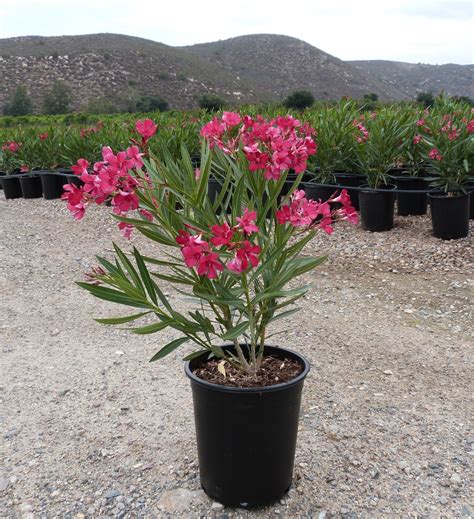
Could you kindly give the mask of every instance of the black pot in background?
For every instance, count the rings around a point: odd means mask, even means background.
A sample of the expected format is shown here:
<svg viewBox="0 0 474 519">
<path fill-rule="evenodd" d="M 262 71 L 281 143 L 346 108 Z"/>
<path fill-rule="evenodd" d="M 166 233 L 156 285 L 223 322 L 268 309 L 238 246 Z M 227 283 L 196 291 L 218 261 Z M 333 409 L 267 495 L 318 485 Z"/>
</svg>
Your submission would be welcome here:
<svg viewBox="0 0 474 519">
<path fill-rule="evenodd" d="M 369 188 L 362 188 L 359 193 L 361 223 L 362 229 L 374 232 L 390 231 L 393 227 L 394 215 L 394 207 L 395 193 L 390 191 L 396 187 L 392 185 L 386 185 L 383 190 L 376 190 Z"/>
<path fill-rule="evenodd" d="M 467 191 L 470 192 L 470 204 L 469 219 L 474 219 L 474 180 L 473 182 L 469 182 L 467 185 Z"/>
<path fill-rule="evenodd" d="M 365 183 L 366 183 L 367 179 L 366 175 L 354 174 L 342 172 L 338 173 L 336 171 L 335 176 L 337 183 L 341 188 L 349 187 L 359 187 Z M 347 190 L 351 200 L 353 207 L 358 211 L 360 210 L 359 195 L 359 189 L 352 189 L 348 188 Z"/>
<path fill-rule="evenodd" d="M 49 200 L 59 198 L 63 193 L 63 186 L 67 181 L 66 175 L 61 174 L 53 172 L 43 172 L 41 175 L 41 180 L 44 198 Z"/>
<path fill-rule="evenodd" d="M 38 174 L 26 174 L 19 177 L 20 184 L 23 198 L 27 199 L 36 198 L 40 198 L 43 193 L 42 189 L 41 176 Z"/>
<path fill-rule="evenodd" d="M 209 178 L 208 183 L 208 196 L 212 204 L 213 204 L 220 195 L 222 189 L 222 185 L 217 180 L 213 178 Z M 225 206 L 227 214 L 229 214 L 233 211 L 230 205 L 226 206 L 226 197 L 224 197 L 221 204 L 216 210 L 217 213 L 222 213 Z"/>
<path fill-rule="evenodd" d="M 433 230 L 433 236 L 446 240 L 463 238 L 467 236 L 469 232 L 469 213 L 470 193 L 452 196 L 428 194 L 430 201 Z"/>
<path fill-rule="evenodd" d="M 67 184 L 73 184 L 77 186 L 77 187 L 81 187 L 85 184 L 84 183 L 79 176 L 73 174 L 69 175 L 67 173 L 66 178 Z"/>
<path fill-rule="evenodd" d="M 397 193 L 397 212 L 399 216 L 422 215 L 426 214 L 427 208 L 427 198 L 426 193 Z M 427 189 L 428 184 L 423 178 L 417 177 L 403 176 L 397 178 L 396 181 L 397 188 L 403 190 L 423 190 Z"/>
<path fill-rule="evenodd" d="M 275 502 L 287 492 L 291 485 L 296 444 L 301 396 L 304 380 L 309 370 L 309 364 L 304 357 L 285 349 L 266 346 L 265 352 L 283 358 L 293 358 L 302 364 L 303 372 L 296 378 L 286 383 L 260 388 L 235 388 L 208 383 L 193 374 L 194 369 L 207 359 L 207 353 L 185 364 L 186 375 L 191 379 L 201 484 L 207 495 L 224 505 L 235 506 L 259 506 Z"/>
<path fill-rule="evenodd" d="M 22 193 L 20 184 L 19 175 L 14 174 L 10 175 L 2 176 L 2 183 L 3 187 L 4 195 L 6 199 L 13 199 L 22 197 Z"/>
<path fill-rule="evenodd" d="M 0 190 L 4 189 L 3 188 L 3 184 L 2 179 L 5 175 L 6 177 L 6 172 L 2 171 L 0 171 Z"/>
<path fill-rule="evenodd" d="M 313 200 L 317 201 L 326 202 L 335 192 L 339 190 L 338 186 L 332 186 L 320 185 L 315 183 L 307 182 L 302 182 L 302 188 L 304 189 L 307 200 Z M 333 204 L 334 209 L 336 204 Z"/>
</svg>

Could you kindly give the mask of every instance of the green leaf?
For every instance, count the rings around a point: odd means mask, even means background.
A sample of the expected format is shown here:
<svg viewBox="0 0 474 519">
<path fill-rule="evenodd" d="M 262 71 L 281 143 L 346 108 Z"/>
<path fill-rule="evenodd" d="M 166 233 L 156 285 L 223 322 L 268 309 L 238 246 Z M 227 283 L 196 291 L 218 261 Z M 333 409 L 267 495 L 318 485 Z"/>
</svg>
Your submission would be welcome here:
<svg viewBox="0 0 474 519">
<path fill-rule="evenodd" d="M 134 247 L 133 251 L 137 265 L 139 269 L 140 275 L 146 290 L 151 300 L 156 304 L 158 302 L 156 294 L 155 285 L 149 274 L 148 270 L 143 259 L 138 250 Z"/>
<path fill-rule="evenodd" d="M 139 335 L 150 334 L 155 333 L 164 329 L 170 325 L 170 322 L 165 320 L 165 321 L 158 322 L 145 326 L 137 328 L 132 329 L 132 332 Z"/>
<path fill-rule="evenodd" d="M 183 338 L 176 339 L 172 341 L 167 344 L 152 357 L 149 362 L 153 362 L 160 359 L 164 357 L 172 352 L 184 343 L 188 341 L 190 339 L 187 337 L 181 337 Z"/>
<path fill-rule="evenodd" d="M 276 320 L 288 317 L 291 315 L 292 315 L 300 310 L 300 308 L 296 308 L 294 309 L 288 310 L 274 316 L 270 319 L 269 318 L 268 323 L 272 322 Z"/>
<path fill-rule="evenodd" d="M 97 298 L 116 303 L 134 307 L 139 308 L 150 308 L 150 305 L 146 302 L 139 299 L 128 296 L 123 292 L 100 286 L 94 285 L 84 282 L 77 282 L 77 285 L 85 289 Z"/>
<path fill-rule="evenodd" d="M 100 319 L 96 318 L 95 321 L 101 324 L 112 325 L 122 324 L 133 321 L 137 319 L 150 313 L 150 311 L 146 311 L 148 312 L 143 312 L 128 316 L 113 318 L 102 318 Z"/>
<path fill-rule="evenodd" d="M 243 334 L 243 333 L 249 326 L 249 321 L 245 321 L 228 330 L 224 334 L 220 336 L 220 339 L 225 340 L 231 340 L 236 338 Z"/>
</svg>

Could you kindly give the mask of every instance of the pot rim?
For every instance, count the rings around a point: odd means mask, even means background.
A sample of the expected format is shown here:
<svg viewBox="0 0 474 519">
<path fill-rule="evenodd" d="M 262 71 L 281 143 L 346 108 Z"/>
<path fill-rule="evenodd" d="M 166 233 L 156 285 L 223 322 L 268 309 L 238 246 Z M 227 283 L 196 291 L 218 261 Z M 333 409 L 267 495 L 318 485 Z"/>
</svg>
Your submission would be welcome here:
<svg viewBox="0 0 474 519">
<path fill-rule="evenodd" d="M 191 381 L 191 382 L 207 388 L 211 390 L 227 393 L 254 394 L 258 394 L 284 390 L 300 383 L 305 379 L 310 370 L 310 365 L 308 360 L 301 354 L 285 348 L 276 347 L 267 344 L 264 349 L 273 352 L 284 352 L 300 361 L 303 366 L 303 370 L 298 376 L 291 380 L 286 382 L 262 387 L 247 387 L 243 388 L 239 387 L 225 386 L 209 382 L 197 377 L 191 369 L 191 363 L 196 361 L 202 357 L 200 356 L 185 362 L 185 373 Z M 233 345 L 223 345 L 223 348 L 232 348 Z M 202 354 L 204 356 L 210 353 L 205 349 Z"/>
<path fill-rule="evenodd" d="M 437 194 L 427 193 L 427 194 L 429 198 L 444 199 L 458 199 L 466 197 L 468 197 L 470 194 L 469 190 L 467 193 L 457 192 L 458 193 L 454 196 L 449 197 L 445 192 Z"/>
<path fill-rule="evenodd" d="M 385 188 L 372 188 L 367 185 L 369 184 L 364 184 L 358 187 L 360 192 L 379 193 L 392 192 L 397 189 L 395 184 L 388 183 L 390 184 L 385 184 Z"/>
</svg>

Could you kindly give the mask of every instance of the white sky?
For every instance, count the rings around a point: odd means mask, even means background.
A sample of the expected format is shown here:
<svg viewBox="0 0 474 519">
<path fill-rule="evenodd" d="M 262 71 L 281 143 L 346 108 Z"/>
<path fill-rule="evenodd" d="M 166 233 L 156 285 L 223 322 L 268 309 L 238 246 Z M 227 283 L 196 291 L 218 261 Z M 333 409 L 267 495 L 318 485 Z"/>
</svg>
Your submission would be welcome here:
<svg viewBox="0 0 474 519">
<path fill-rule="evenodd" d="M 384 59 L 419 63 L 474 63 L 474 25 L 473 20 L 474 0 L 443 1 L 437 0 L 397 0 L 390 2 L 382 0 L 275 0 L 271 1 L 245 0 L 79 0 L 0 0 L 0 38 L 31 35 L 91 34 L 101 32 L 117 33 L 138 36 L 171 45 L 183 45 L 213 41 L 246 34 L 265 33 L 283 34 L 301 39 L 341 59 Z"/>
</svg>

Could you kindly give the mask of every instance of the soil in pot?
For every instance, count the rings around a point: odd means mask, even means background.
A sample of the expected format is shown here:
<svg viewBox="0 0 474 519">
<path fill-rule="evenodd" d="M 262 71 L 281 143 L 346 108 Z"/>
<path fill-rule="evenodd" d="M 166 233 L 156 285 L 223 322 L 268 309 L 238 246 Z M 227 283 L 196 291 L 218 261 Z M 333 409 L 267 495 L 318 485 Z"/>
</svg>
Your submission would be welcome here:
<svg viewBox="0 0 474 519">
<path fill-rule="evenodd" d="M 22 197 L 22 193 L 20 184 L 19 175 L 7 175 L 2 178 L 2 183 L 3 187 L 4 195 L 6 199 L 13 199 Z"/>
<path fill-rule="evenodd" d="M 261 506 L 275 502 L 289 490 L 292 478 L 302 387 L 309 368 L 308 362 L 301 356 L 288 350 L 267 346 L 265 350 L 266 354 L 275 356 L 281 366 L 287 358 L 296 361 L 302 368 L 301 373 L 289 381 L 264 387 L 230 387 L 207 382 L 194 374 L 207 361 L 207 353 L 187 363 L 185 369 L 190 380 L 192 389 L 201 482 L 204 491 L 213 499 L 227 506 Z"/>
<path fill-rule="evenodd" d="M 395 193 L 390 190 L 396 186 L 388 185 L 382 190 L 378 190 L 367 188 L 362 188 L 359 193 L 360 207 L 361 223 L 362 229 L 374 232 L 381 232 L 393 229 L 394 215 L 394 207 Z"/>
<path fill-rule="evenodd" d="M 466 194 L 461 194 L 456 196 L 452 196 L 428 194 L 430 201 L 431 213 L 433 229 L 433 236 L 446 240 L 463 238 L 469 235 L 469 216 L 470 192 Z"/>
<path fill-rule="evenodd" d="M 36 198 L 40 198 L 43 194 L 42 189 L 41 177 L 37 174 L 32 174 L 30 175 L 24 175 L 19 178 L 23 198 L 28 199 Z"/>
<path fill-rule="evenodd" d="M 426 214 L 427 208 L 427 198 L 426 193 L 401 193 L 397 193 L 397 212 L 399 216 L 420 215 Z M 428 183 L 422 178 L 405 176 L 407 177 L 398 177 L 396 181 L 397 188 L 403 190 L 426 190 Z"/>
</svg>

